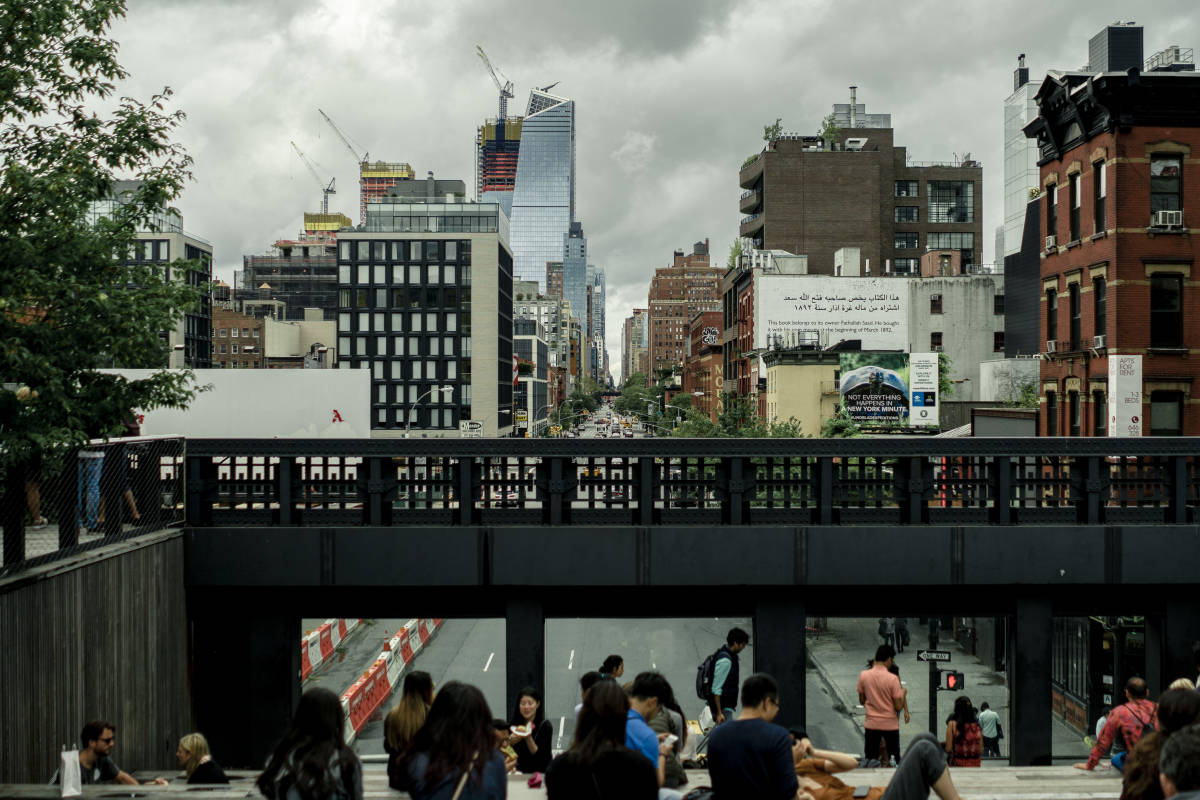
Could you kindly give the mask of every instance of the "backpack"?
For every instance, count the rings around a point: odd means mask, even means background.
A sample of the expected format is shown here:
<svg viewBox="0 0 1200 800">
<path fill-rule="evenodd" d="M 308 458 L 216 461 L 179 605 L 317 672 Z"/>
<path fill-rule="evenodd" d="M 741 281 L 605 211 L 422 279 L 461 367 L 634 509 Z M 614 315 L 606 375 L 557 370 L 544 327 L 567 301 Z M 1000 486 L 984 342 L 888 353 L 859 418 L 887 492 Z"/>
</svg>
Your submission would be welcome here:
<svg viewBox="0 0 1200 800">
<path fill-rule="evenodd" d="M 715 668 L 715 663 L 720 652 L 720 648 L 717 651 L 705 658 L 697 668 L 696 683 L 696 692 L 699 699 L 708 701 L 711 695 L 711 691 Z"/>
</svg>

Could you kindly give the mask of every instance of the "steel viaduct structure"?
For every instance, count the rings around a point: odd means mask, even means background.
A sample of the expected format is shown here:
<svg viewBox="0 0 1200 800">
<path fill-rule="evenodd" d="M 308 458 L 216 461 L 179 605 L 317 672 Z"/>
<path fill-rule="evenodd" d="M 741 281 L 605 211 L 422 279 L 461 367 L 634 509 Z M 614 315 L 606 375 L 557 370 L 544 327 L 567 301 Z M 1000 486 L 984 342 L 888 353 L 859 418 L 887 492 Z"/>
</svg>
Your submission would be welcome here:
<svg viewBox="0 0 1200 800">
<path fill-rule="evenodd" d="M 543 686 L 544 623 L 547 617 L 752 615 L 757 669 L 775 675 L 786 696 L 786 723 L 804 722 L 805 627 L 809 616 L 971 615 L 1008 617 L 1012 764 L 1048 763 L 1051 746 L 1051 635 L 1054 615 L 1145 615 L 1148 678 L 1155 693 L 1172 677 L 1192 672 L 1190 646 L 1200 633 L 1197 443 L 1186 438 L 1005 440 L 906 438 L 859 440 L 190 440 L 186 446 L 186 576 L 196 722 L 251 764 L 261 760 L 297 700 L 299 659 L 296 643 L 301 617 L 362 615 L 367 608 L 398 607 L 415 616 L 505 617 L 508 695 L 527 684 Z M 233 612 L 249 618 L 248 627 L 233 635 L 225 622 Z"/>
</svg>

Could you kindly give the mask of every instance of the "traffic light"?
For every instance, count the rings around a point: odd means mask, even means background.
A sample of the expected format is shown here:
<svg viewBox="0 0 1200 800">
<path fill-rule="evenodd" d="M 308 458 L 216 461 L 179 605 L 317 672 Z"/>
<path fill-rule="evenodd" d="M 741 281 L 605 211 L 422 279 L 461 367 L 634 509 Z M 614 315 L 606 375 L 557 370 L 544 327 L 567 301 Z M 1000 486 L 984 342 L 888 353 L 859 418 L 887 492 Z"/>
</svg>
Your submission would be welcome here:
<svg viewBox="0 0 1200 800">
<path fill-rule="evenodd" d="M 958 692 L 964 688 L 964 680 L 963 673 L 959 671 L 949 670 L 942 670 L 943 682 L 943 690 Z"/>
</svg>

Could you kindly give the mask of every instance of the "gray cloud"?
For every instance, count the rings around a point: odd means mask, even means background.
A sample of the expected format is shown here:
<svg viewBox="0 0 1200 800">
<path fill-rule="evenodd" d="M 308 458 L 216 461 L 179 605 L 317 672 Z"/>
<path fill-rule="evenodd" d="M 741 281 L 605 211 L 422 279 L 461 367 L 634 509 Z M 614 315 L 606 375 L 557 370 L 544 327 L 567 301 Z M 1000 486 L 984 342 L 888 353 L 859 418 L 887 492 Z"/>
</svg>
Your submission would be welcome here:
<svg viewBox="0 0 1200 800">
<path fill-rule="evenodd" d="M 476 125 L 496 112 L 496 91 L 473 49 L 478 42 L 517 87 L 514 113 L 522 109 L 531 86 L 561 81 L 555 90 L 578 103 L 578 213 L 585 225 L 593 261 L 609 271 L 609 356 L 619 364 L 620 323 L 634 305 L 643 306 L 652 269 L 668 264 L 672 250 L 708 237 L 720 264 L 737 231 L 738 166 L 761 147 L 762 125 L 781 116 L 785 129 L 813 134 L 832 103 L 845 101 L 851 83 L 871 111 L 892 113 L 897 141 L 917 160 L 943 160 L 968 151 L 984 162 L 984 255 L 991 257 L 992 231 L 1002 220 L 1002 108 L 1018 53 L 1026 52 L 1034 78 L 1049 68 L 1077 68 L 1087 60 L 1087 39 L 1104 25 L 1131 13 L 1126 3 L 1098 0 L 1085 7 L 1022 0 L 951 5 L 932 1 L 836 3 L 813 0 L 529 2 L 406 0 L 330 0 L 324 3 L 132 0 L 128 16 L 114 31 L 131 78 L 120 92 L 143 98 L 169 84 L 189 118 L 179 138 L 196 160 L 196 181 L 179 201 L 188 228 L 214 242 L 217 270 L 228 281 L 244 254 L 261 253 L 274 239 L 298 232 L 304 211 L 318 208 L 320 189 L 289 147 L 290 138 L 338 179 L 332 206 L 357 218 L 357 177 L 353 159 L 315 112 L 323 107 L 371 157 L 410 162 L 419 172 L 473 180 L 472 145 Z M 1160 0 L 1136 17 L 1145 27 L 1146 55 L 1170 44 L 1200 46 L 1200 21 L 1186 0 Z"/>
</svg>

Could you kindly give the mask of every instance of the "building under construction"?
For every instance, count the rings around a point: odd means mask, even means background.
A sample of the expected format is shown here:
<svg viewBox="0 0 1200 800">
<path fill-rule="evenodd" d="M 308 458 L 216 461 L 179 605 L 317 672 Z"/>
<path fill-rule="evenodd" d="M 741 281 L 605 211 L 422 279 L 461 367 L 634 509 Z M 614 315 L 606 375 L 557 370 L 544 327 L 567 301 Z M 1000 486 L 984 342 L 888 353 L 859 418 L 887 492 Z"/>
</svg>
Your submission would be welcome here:
<svg viewBox="0 0 1200 800">
<path fill-rule="evenodd" d="M 367 203 L 379 203 L 386 198 L 394 187 L 403 181 L 413 180 L 414 174 L 413 169 L 408 163 L 375 161 L 374 162 L 362 161 L 360 165 L 360 224 L 365 224 Z"/>
<path fill-rule="evenodd" d="M 267 316 L 283 321 L 305 320 L 305 308 L 321 309 L 324 320 L 336 320 L 337 297 L 336 228 L 308 227 L 336 224 L 340 227 L 349 227 L 351 222 L 344 214 L 321 215 L 305 213 L 305 232 L 298 239 L 277 240 L 266 255 L 243 256 L 243 270 L 236 275 L 236 304 L 245 313 L 258 317 Z M 320 217 L 339 218 L 322 221 Z"/>
<path fill-rule="evenodd" d="M 517 116 L 504 119 L 489 118 L 477 129 L 476 146 L 476 198 L 481 202 L 500 202 L 507 215 L 511 212 L 511 201 L 515 183 L 523 117 Z"/>
</svg>

